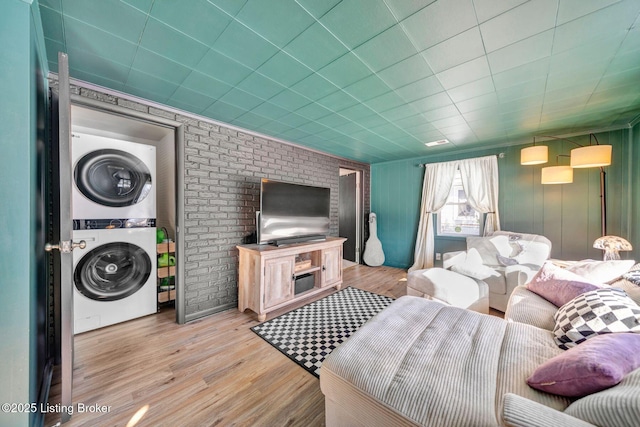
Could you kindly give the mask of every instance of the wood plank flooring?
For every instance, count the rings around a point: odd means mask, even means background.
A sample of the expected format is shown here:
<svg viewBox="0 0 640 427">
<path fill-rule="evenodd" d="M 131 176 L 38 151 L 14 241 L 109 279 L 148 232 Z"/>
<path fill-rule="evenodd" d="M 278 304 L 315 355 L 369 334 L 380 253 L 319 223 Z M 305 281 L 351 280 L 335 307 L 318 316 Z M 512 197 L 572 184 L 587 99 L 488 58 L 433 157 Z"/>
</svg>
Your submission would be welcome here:
<svg viewBox="0 0 640 427">
<path fill-rule="evenodd" d="M 324 426 L 324 398 L 319 387 L 319 381 L 248 329 L 258 323 L 256 314 L 248 310 L 243 314 L 234 309 L 183 325 L 176 324 L 174 310 L 166 309 L 157 314 L 78 335 L 75 340 L 75 353 L 73 399 L 75 404 L 108 406 L 108 413 L 75 412 L 68 426 Z M 406 271 L 388 267 L 371 267 L 358 265 L 343 270 L 343 285 L 356 287 L 396 298 L 406 294 Z M 52 406 L 60 403 L 60 385 L 54 380 L 49 401 Z M 48 413 L 45 420 L 45 426 L 53 426 L 61 419 L 57 413 Z M 319 299 L 336 291 L 332 288 L 312 299 Z M 290 310 L 270 313 L 267 320 Z M 137 414 L 143 414 L 136 425 L 134 418 Z"/>
</svg>

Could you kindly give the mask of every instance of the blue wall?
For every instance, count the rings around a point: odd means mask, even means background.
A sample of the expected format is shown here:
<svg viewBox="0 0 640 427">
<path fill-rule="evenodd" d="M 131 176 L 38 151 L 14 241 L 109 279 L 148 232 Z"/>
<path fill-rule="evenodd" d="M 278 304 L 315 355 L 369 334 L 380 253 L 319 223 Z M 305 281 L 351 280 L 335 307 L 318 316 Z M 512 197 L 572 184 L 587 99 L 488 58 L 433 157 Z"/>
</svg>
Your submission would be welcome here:
<svg viewBox="0 0 640 427">
<path fill-rule="evenodd" d="M 38 137 L 42 137 L 42 115 L 45 102 L 44 93 L 46 86 L 46 57 L 37 0 L 31 3 L 20 0 L 4 0 L 0 9 L 0 71 L 2 86 L 0 102 L 1 143 L 0 172 L 0 269 L 2 273 L 0 307 L 0 322 L 2 326 L 0 340 L 0 358 L 2 365 L 0 372 L 0 403 L 28 403 L 37 401 L 38 388 L 37 357 L 37 295 L 43 285 L 41 271 L 38 266 L 43 257 L 37 230 L 37 192 L 39 187 L 36 160 Z M 34 414 L 24 413 L 0 413 L 0 425 L 15 426 L 32 425 L 36 418 Z"/>
<path fill-rule="evenodd" d="M 406 160 L 374 164 L 371 168 L 371 208 L 378 216 L 378 232 L 386 257 L 385 265 L 403 268 L 412 265 L 424 170 L 419 164 L 490 155 L 502 152 L 506 155 L 498 161 L 500 174 L 500 213 L 502 229 L 546 235 L 553 242 L 552 257 L 563 259 L 601 259 L 602 252 L 592 248 L 593 241 L 600 236 L 600 211 L 599 168 L 574 170 L 574 183 L 562 185 L 540 185 L 540 169 L 555 163 L 557 155 L 568 154 L 575 145 L 565 141 L 544 141 L 549 147 L 549 161 L 548 165 L 520 166 L 520 150 L 523 146 L 503 147 L 490 150 L 467 151 L 462 155 L 436 155 Z M 632 233 L 638 218 L 638 190 L 640 183 L 637 168 L 632 168 L 629 160 L 635 155 L 637 166 L 639 131 L 637 125 L 635 131 L 628 129 L 598 133 L 597 137 L 600 143 L 613 145 L 612 165 L 605 168 L 607 183 L 607 233 L 629 238 L 635 249 L 640 247 L 638 232 Z M 435 238 L 436 253 L 464 249 L 466 243 L 460 238 Z M 584 145 L 589 143 L 589 136 L 570 137 L 570 139 Z M 635 251 L 621 256 L 640 258 L 640 253 Z M 568 157 L 558 157 L 559 164 L 568 164 Z"/>
</svg>

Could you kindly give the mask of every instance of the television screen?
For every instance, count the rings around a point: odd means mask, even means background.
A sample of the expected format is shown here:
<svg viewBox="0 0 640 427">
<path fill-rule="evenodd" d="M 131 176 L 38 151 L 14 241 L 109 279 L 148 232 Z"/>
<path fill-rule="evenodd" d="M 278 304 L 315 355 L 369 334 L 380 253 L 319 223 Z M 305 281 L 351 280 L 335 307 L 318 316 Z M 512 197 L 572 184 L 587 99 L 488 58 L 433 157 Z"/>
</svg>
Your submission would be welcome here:
<svg viewBox="0 0 640 427">
<path fill-rule="evenodd" d="M 261 186 L 260 217 L 258 226 L 259 244 L 269 243 L 279 240 L 308 237 L 313 238 L 325 237 L 329 233 L 330 223 L 330 189 L 328 188 L 281 182 L 262 178 Z"/>
</svg>

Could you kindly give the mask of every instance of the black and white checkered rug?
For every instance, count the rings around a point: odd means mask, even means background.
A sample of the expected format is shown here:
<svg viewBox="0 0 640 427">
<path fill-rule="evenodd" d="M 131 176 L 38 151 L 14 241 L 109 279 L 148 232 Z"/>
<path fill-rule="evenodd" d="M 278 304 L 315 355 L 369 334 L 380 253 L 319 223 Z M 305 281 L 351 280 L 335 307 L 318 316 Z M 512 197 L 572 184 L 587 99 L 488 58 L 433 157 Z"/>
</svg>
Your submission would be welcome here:
<svg viewBox="0 0 640 427">
<path fill-rule="evenodd" d="M 367 321 L 391 303 L 394 299 L 351 287 L 347 288 L 273 319 L 251 328 L 257 334 L 292 360 L 312 374 L 319 378 L 320 368 L 323 360 L 329 353 L 350 336 Z"/>
</svg>

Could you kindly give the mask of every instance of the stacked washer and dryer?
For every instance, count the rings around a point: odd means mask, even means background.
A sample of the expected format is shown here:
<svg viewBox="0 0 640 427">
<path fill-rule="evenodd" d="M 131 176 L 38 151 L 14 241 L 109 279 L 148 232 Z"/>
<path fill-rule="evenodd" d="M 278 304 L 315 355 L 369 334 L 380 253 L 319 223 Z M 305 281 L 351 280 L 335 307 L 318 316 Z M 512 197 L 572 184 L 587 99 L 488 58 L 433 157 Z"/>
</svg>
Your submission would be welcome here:
<svg viewBox="0 0 640 427">
<path fill-rule="evenodd" d="M 71 146 L 74 181 L 72 192 L 73 218 L 73 241 L 86 241 L 86 250 L 73 252 L 74 268 L 74 333 L 80 333 L 151 314 L 157 312 L 156 264 L 156 147 L 148 145 L 74 132 Z"/>
</svg>

